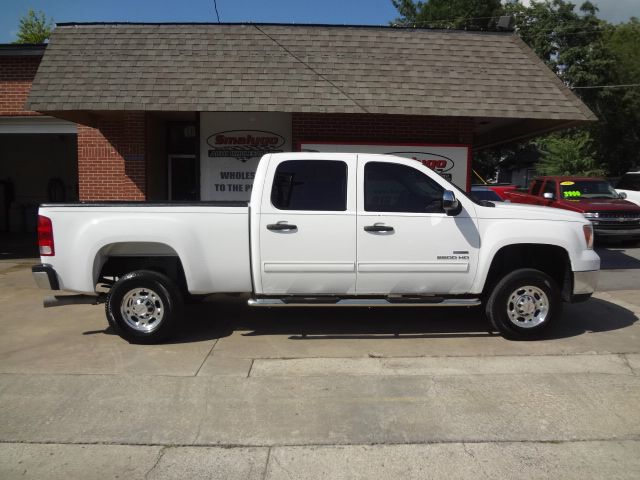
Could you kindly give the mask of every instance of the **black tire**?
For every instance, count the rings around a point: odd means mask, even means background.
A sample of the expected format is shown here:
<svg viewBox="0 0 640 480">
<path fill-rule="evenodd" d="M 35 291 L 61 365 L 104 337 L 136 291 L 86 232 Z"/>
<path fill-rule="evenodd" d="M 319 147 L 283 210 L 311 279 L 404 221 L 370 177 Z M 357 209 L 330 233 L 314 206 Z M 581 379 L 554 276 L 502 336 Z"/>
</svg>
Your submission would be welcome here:
<svg viewBox="0 0 640 480">
<path fill-rule="evenodd" d="M 119 333 L 121 337 L 132 343 L 147 344 L 159 343 L 169 338 L 173 333 L 182 315 L 183 298 L 179 290 L 173 281 L 161 273 L 145 270 L 138 270 L 124 275 L 112 286 L 105 305 L 106 315 L 110 325 Z"/>
<path fill-rule="evenodd" d="M 485 307 L 486 314 L 493 327 L 505 338 L 516 340 L 525 340 L 538 338 L 543 331 L 561 315 L 562 309 L 562 300 L 559 293 L 559 289 L 553 279 L 543 272 L 533 269 L 519 269 L 508 274 L 497 283 L 490 294 Z"/>
</svg>

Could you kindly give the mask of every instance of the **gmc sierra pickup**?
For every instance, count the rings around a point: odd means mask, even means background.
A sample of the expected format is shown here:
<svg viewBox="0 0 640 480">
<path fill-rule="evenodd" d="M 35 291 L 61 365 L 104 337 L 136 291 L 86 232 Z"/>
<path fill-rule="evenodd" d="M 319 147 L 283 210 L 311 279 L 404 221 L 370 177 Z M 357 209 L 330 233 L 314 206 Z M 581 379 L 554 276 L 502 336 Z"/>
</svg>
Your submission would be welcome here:
<svg viewBox="0 0 640 480">
<path fill-rule="evenodd" d="M 168 338 L 181 321 L 183 298 L 220 292 L 248 292 L 251 307 L 372 306 L 483 306 L 493 327 L 509 338 L 533 338 L 560 316 L 563 301 L 587 300 L 594 290 L 601 260 L 592 249 L 593 233 L 591 223 L 578 213 L 540 207 L 476 202 L 432 170 L 411 159 L 383 155 L 336 153 L 284 153 L 264 155 L 257 170 L 249 204 L 204 202 L 192 204 L 94 203 L 41 205 L 39 212 L 39 244 L 42 264 L 32 267 L 35 280 L 43 288 L 75 292 L 81 295 L 49 297 L 44 306 L 78 303 L 105 303 L 108 322 L 130 342 L 155 343 Z"/>
</svg>

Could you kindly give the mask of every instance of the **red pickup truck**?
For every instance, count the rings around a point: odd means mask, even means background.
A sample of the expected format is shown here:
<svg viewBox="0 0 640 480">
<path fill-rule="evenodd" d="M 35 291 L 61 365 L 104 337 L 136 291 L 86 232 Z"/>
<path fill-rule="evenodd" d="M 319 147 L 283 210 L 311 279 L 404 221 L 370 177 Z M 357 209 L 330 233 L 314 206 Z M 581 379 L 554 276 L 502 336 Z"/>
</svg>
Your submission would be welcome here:
<svg viewBox="0 0 640 480">
<path fill-rule="evenodd" d="M 601 178 L 566 176 L 547 176 L 534 179 L 528 191 L 511 191 L 505 192 L 505 198 L 514 203 L 532 204 L 569 210 L 581 213 L 593 223 L 596 238 L 605 238 L 625 240 L 640 240 L 640 206 L 628 201 L 624 200 L 606 180 Z"/>
</svg>

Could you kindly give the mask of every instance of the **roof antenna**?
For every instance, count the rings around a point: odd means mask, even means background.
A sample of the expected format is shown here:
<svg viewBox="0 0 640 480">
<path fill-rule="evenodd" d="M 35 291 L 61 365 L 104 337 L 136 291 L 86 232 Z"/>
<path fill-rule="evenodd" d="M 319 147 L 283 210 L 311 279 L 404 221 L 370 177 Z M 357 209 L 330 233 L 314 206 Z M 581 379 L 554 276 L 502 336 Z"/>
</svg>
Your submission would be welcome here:
<svg viewBox="0 0 640 480">
<path fill-rule="evenodd" d="M 218 23 L 220 23 L 220 18 L 217 6 L 217 0 L 214 0 L 214 5 L 215 11 L 217 18 Z"/>
</svg>

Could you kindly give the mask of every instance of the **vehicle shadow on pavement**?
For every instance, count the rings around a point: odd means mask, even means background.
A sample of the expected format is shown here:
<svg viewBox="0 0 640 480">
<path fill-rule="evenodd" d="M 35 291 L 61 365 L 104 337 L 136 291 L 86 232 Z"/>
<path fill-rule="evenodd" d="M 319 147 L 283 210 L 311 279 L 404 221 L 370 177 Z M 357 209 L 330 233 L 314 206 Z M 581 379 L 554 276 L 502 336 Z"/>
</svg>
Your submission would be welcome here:
<svg viewBox="0 0 640 480">
<path fill-rule="evenodd" d="M 629 327 L 639 320 L 634 312 L 617 304 L 598 298 L 593 298 L 586 302 L 574 304 L 565 304 L 563 314 L 560 321 L 551 326 L 542 339 L 555 339 L 572 337 L 588 333 L 593 333 L 613 331 Z"/>
<path fill-rule="evenodd" d="M 186 343 L 227 337 L 238 331 L 243 336 L 285 336 L 294 341 L 357 339 L 391 339 L 489 337 L 497 335 L 483 316 L 481 308 L 421 308 L 405 307 L 363 308 L 357 307 L 345 309 L 331 308 L 249 308 L 244 301 L 226 300 L 186 306 L 185 319 L 172 343 Z M 610 302 L 599 299 L 592 299 L 582 304 L 565 304 L 562 317 L 541 336 L 542 341 L 573 337 L 585 334 L 618 330 L 634 325 L 638 318 L 632 311 Z"/>
<path fill-rule="evenodd" d="M 629 254 L 627 250 L 631 250 L 631 248 L 626 248 L 622 245 L 614 246 L 610 245 L 606 247 L 600 246 L 596 249 L 596 253 L 601 257 L 601 269 L 606 270 L 635 269 L 640 269 L 640 259 L 637 258 Z M 637 253 L 637 248 L 632 250 Z"/>
</svg>

